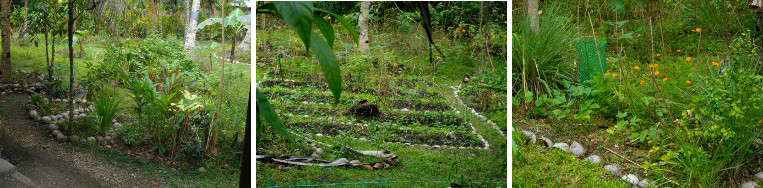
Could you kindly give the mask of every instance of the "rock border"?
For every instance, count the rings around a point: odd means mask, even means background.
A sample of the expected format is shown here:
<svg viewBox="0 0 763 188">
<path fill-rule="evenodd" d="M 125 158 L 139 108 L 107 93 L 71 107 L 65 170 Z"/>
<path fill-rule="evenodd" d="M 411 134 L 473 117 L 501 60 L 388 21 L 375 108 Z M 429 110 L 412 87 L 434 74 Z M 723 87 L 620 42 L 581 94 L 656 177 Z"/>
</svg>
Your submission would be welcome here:
<svg viewBox="0 0 763 188">
<path fill-rule="evenodd" d="M 614 176 L 623 180 L 635 186 L 642 187 L 656 187 L 653 182 L 653 181 L 647 178 L 641 179 L 636 175 L 631 173 L 629 174 L 622 174 L 622 165 L 615 163 L 611 163 L 603 166 L 604 169 Z M 584 146 L 576 141 L 573 141 L 571 145 L 563 142 L 554 143 L 549 139 L 541 135 L 540 137 L 543 142 L 547 147 L 552 148 L 557 148 L 562 150 L 568 153 L 573 154 L 574 157 L 579 159 L 585 156 L 586 152 Z M 531 131 L 521 131 L 521 135 L 522 134 L 528 137 L 528 141 L 532 143 L 536 143 L 538 135 L 537 135 Z M 592 164 L 601 164 L 601 158 L 597 155 L 590 155 L 584 159 L 583 159 Z M 761 173 L 762 178 L 763 177 L 763 173 Z"/>
<path fill-rule="evenodd" d="M 506 136 L 506 135 L 503 131 L 498 128 L 496 123 L 492 122 L 491 120 L 480 114 L 474 109 L 464 104 L 462 99 L 459 96 L 459 92 L 460 94 L 462 84 L 460 84 L 456 87 L 452 86 L 449 87 L 454 90 L 453 92 L 456 98 L 459 103 L 460 104 L 465 107 L 473 113 L 473 114 L 481 119 L 491 125 L 492 128 L 497 129 L 495 130 L 501 134 L 501 135 Z M 509 131 L 515 131 L 511 127 Z"/>
<path fill-rule="evenodd" d="M 101 136 L 83 138 L 76 135 L 66 135 L 58 130 L 57 122 L 73 118 L 81 118 L 89 116 L 96 116 L 88 113 L 95 110 L 93 104 L 85 99 L 79 98 L 73 99 L 73 103 L 87 104 L 89 106 L 85 108 L 79 107 L 71 112 L 75 114 L 70 116 L 68 111 L 53 115 L 44 116 L 40 117 L 37 111 L 38 107 L 31 103 L 31 95 L 30 100 L 27 106 L 30 119 L 37 121 L 47 128 L 51 132 L 52 137 L 62 142 L 66 142 L 66 141 L 83 143 L 88 142 L 113 142 L 117 135 L 112 131 Z M 55 99 L 44 98 L 43 100 L 50 102 L 58 102 L 66 104 L 70 102 L 68 99 L 53 98 Z M 112 119 L 113 126 L 116 128 L 122 127 L 122 124 Z"/>
</svg>

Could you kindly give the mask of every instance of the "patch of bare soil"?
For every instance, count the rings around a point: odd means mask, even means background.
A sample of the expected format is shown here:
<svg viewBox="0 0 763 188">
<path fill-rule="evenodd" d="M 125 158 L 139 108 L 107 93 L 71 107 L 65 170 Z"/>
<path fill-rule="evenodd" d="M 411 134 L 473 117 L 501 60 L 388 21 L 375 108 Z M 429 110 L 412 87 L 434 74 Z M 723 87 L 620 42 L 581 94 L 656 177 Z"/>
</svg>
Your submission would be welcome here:
<svg viewBox="0 0 763 188">
<path fill-rule="evenodd" d="M 0 107 L 4 112 L 0 117 L 3 121 L 0 125 L 0 145 L 2 157 L 16 165 L 18 171 L 28 177 L 36 184 L 43 187 L 142 187 L 155 186 L 150 181 L 159 181 L 147 176 L 130 168 L 117 166 L 106 159 L 96 157 L 94 151 L 84 151 L 80 149 L 71 147 L 68 143 L 62 143 L 54 140 L 46 129 L 30 119 L 25 106 L 28 100 L 28 95 L 14 94 L 0 97 Z"/>
</svg>

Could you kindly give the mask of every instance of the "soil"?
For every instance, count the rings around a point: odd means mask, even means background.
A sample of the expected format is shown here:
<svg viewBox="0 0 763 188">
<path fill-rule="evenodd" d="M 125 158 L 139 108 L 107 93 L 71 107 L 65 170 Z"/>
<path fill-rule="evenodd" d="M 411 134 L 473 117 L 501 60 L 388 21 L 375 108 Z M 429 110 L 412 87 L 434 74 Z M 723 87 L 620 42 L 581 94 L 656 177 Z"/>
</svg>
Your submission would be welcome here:
<svg viewBox="0 0 763 188">
<path fill-rule="evenodd" d="M 354 115 L 356 119 L 368 120 L 376 118 L 378 118 L 380 114 L 378 106 L 367 101 L 367 100 L 363 100 L 358 103 L 350 108 L 349 112 Z"/>
<path fill-rule="evenodd" d="M 401 109 L 406 108 L 411 110 L 424 111 L 446 111 L 452 109 L 445 103 L 425 103 L 413 102 L 405 100 L 395 100 L 391 103 L 393 104 L 393 108 L 397 109 Z"/>
<path fill-rule="evenodd" d="M 94 151 L 83 151 L 68 144 L 59 142 L 50 137 L 47 129 L 30 119 L 26 110 L 28 95 L 14 94 L 0 97 L 0 104 L 4 113 L 0 118 L 2 122 L 0 126 L 0 145 L 2 157 L 6 159 L 17 167 L 19 172 L 29 178 L 36 184 L 43 187 L 144 187 L 153 186 L 158 182 L 129 167 L 120 167 L 105 159 L 96 157 Z M 2 177 L 0 183 L 8 178 Z"/>
</svg>

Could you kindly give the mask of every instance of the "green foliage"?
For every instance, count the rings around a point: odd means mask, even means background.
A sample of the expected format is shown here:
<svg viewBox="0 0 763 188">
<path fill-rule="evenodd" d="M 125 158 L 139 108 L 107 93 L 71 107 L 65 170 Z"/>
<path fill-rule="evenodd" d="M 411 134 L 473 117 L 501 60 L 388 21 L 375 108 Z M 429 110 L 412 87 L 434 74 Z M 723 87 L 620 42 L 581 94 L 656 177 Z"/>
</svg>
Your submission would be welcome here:
<svg viewBox="0 0 763 188">
<path fill-rule="evenodd" d="M 30 95 L 30 100 L 32 104 L 36 106 L 40 106 L 44 101 L 44 96 L 40 94 L 35 94 L 31 96 Z"/>
<path fill-rule="evenodd" d="M 117 109 L 119 101 L 118 97 L 116 96 L 116 92 L 113 92 L 108 89 L 104 88 L 99 89 L 94 91 L 96 94 L 95 98 L 90 100 L 94 102 L 95 111 L 97 115 L 97 121 L 95 129 L 99 131 L 103 134 L 108 133 L 112 126 L 112 120 L 116 118 Z"/>
<path fill-rule="evenodd" d="M 520 93 L 525 92 L 532 92 L 539 96 L 543 94 L 551 93 L 553 89 L 558 89 L 563 87 L 562 83 L 571 79 L 574 70 L 569 60 L 572 54 L 572 48 L 571 44 L 574 34 L 567 22 L 568 18 L 550 16 L 541 23 L 539 31 L 537 34 L 530 29 L 529 21 L 520 21 L 513 35 L 512 60 L 512 75 L 514 86 Z"/>
</svg>

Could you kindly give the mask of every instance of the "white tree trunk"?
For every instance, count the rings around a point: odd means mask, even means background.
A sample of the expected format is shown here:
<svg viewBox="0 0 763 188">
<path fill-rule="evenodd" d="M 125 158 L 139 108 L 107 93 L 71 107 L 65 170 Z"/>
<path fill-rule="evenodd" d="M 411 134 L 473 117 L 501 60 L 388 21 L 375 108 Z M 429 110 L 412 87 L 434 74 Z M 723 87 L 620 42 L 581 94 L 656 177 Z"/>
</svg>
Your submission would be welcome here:
<svg viewBox="0 0 763 188">
<path fill-rule="evenodd" d="M 528 3 L 528 17 L 530 22 L 531 28 L 535 33 L 537 33 L 539 29 L 538 9 L 538 0 L 529 0 Z"/>
<path fill-rule="evenodd" d="M 237 47 L 240 51 L 247 52 L 252 51 L 250 50 L 251 36 L 251 30 L 250 32 L 251 26 L 247 29 L 246 33 L 245 38 L 241 41 Z"/>
<path fill-rule="evenodd" d="M 193 48 L 195 48 L 196 30 L 196 29 L 198 22 L 198 17 L 200 6 L 200 0 L 193 0 L 193 2 L 192 7 L 190 12 L 190 16 L 188 20 L 188 24 L 186 25 L 185 38 L 185 44 L 184 49 L 189 52 L 188 55 L 189 58 L 193 58 L 194 54 L 193 52 Z"/>
<path fill-rule="evenodd" d="M 366 54 L 370 53 L 369 52 L 369 48 L 368 29 L 368 19 L 369 15 L 370 1 L 362 1 L 361 4 L 361 12 L 360 14 L 358 23 L 360 31 L 359 34 L 359 42 L 358 47 L 360 52 Z"/>
</svg>

